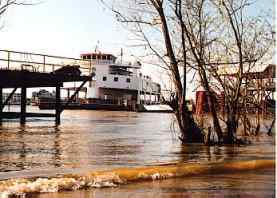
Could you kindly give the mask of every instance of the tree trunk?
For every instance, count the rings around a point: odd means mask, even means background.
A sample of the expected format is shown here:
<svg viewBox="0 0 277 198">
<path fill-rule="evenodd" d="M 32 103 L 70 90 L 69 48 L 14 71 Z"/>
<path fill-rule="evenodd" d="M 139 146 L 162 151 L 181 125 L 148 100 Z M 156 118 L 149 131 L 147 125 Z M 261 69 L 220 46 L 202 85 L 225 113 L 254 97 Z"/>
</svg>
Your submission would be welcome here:
<svg viewBox="0 0 277 198">
<path fill-rule="evenodd" d="M 181 134 L 179 137 L 179 138 L 182 142 L 183 143 L 203 143 L 204 141 L 204 136 L 201 130 L 197 125 L 194 120 L 193 115 L 192 117 L 192 112 L 189 112 L 187 107 L 183 99 L 183 97 L 178 97 L 177 99 L 177 103 L 175 113 L 176 119 L 177 119 Z"/>
<path fill-rule="evenodd" d="M 181 133 L 180 139 L 182 143 L 195 142 L 203 142 L 204 140 L 201 131 L 197 126 L 191 114 L 186 107 L 185 100 L 185 92 L 183 92 L 183 87 L 182 85 L 178 67 L 178 63 L 175 56 L 168 27 L 166 18 L 164 13 L 163 6 L 163 2 L 159 1 L 155 1 L 151 0 L 153 5 L 159 14 L 161 22 L 162 30 L 164 37 L 164 43 L 166 47 L 167 55 L 170 61 L 170 69 L 173 79 L 175 86 L 177 98 L 175 99 L 177 103 L 175 111 L 176 118 L 178 122 Z M 186 81 L 184 85 L 185 88 Z"/>
<path fill-rule="evenodd" d="M 255 131 L 255 132 L 256 137 L 259 133 L 260 129 L 260 109 L 259 106 L 256 114 L 257 125 Z"/>
<path fill-rule="evenodd" d="M 227 117 L 227 135 L 224 139 L 224 142 L 230 144 L 236 143 L 235 142 L 235 137 L 237 126 L 237 122 L 235 116 L 234 112 L 233 114 L 233 109 L 229 107 L 228 106 Z"/>
<path fill-rule="evenodd" d="M 272 134 L 272 129 L 275 123 L 275 116 L 274 118 L 269 129 L 268 130 L 267 135 L 271 136 Z"/>
</svg>

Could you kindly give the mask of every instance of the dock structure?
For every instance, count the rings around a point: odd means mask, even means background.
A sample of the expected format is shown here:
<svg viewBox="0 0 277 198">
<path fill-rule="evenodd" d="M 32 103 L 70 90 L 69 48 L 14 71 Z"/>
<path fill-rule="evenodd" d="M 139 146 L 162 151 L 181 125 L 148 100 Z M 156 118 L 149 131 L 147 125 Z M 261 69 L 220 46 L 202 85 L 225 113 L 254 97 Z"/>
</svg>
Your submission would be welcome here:
<svg viewBox="0 0 277 198">
<path fill-rule="evenodd" d="M 244 84 L 245 89 L 244 89 L 247 100 L 245 105 L 248 110 L 253 112 L 257 111 L 262 113 L 262 115 L 266 115 L 266 114 L 275 112 L 272 108 L 276 109 L 275 108 L 275 101 L 274 104 L 272 103 L 275 99 L 274 97 L 275 89 L 276 67 L 277 66 L 273 64 L 269 64 L 263 71 L 257 72 L 249 72 L 244 74 L 246 75 L 243 76 L 245 80 L 243 86 Z"/>
<path fill-rule="evenodd" d="M 250 113 L 262 113 L 262 115 L 271 114 L 275 108 L 275 100 L 274 96 L 275 92 L 276 67 L 275 64 L 270 64 L 263 66 L 263 70 L 259 69 L 258 71 L 251 71 L 243 73 L 243 75 L 240 95 L 242 96 L 243 100 L 239 103 L 239 107 L 241 112 Z M 221 108 L 224 112 L 225 106 L 225 97 L 224 95 L 220 97 L 222 97 Z M 236 77 L 237 75 L 236 73 L 232 73 L 224 75 L 224 82 L 226 81 L 225 77 Z"/>
<path fill-rule="evenodd" d="M 92 65 L 90 61 L 80 59 L 58 56 L 54 56 L 42 54 L 23 52 L 4 50 L 0 50 L 0 122 L 1 124 L 3 119 L 12 119 L 19 118 L 21 124 L 25 124 L 26 120 L 26 117 L 55 117 L 56 124 L 60 124 L 60 116 L 66 106 L 70 104 L 79 92 L 79 91 L 83 89 L 85 84 L 91 80 L 94 74 Z M 56 92 L 55 105 L 55 114 L 45 113 L 31 113 L 26 111 L 27 99 L 27 88 L 39 88 L 42 87 L 54 87 Z M 67 82 L 79 82 L 80 84 L 74 91 L 74 93 L 67 102 L 65 106 L 61 106 L 61 89 Z M 21 95 L 20 112 L 7 112 L 3 111 L 6 105 L 7 105 L 14 94 L 19 88 L 21 91 Z M 3 89 L 12 89 L 12 91 L 4 102 L 3 97 Z M 56 70 L 63 67 L 66 66 L 69 72 L 56 72 Z M 76 68 L 77 65 L 79 73 L 70 72 L 71 66 Z"/>
<path fill-rule="evenodd" d="M 242 80 L 239 94 L 242 99 L 239 101 L 238 106 L 241 112 L 246 114 L 249 113 L 260 113 L 264 116 L 265 115 L 272 115 L 273 112 L 275 112 L 275 100 L 274 96 L 275 94 L 276 64 L 270 64 L 266 65 L 261 65 L 262 71 L 258 66 L 257 71 L 252 71 L 244 72 L 242 76 Z M 209 99 L 205 90 L 200 88 L 196 93 L 196 114 L 200 115 L 205 112 L 210 112 L 210 103 Z M 216 106 L 223 116 L 226 112 L 226 97 L 223 89 L 217 91 L 217 92 L 210 88 L 215 101 L 217 101 Z M 231 70 L 226 70 L 221 74 L 223 83 L 226 84 L 231 80 L 235 82 L 238 77 L 238 73 Z"/>
</svg>

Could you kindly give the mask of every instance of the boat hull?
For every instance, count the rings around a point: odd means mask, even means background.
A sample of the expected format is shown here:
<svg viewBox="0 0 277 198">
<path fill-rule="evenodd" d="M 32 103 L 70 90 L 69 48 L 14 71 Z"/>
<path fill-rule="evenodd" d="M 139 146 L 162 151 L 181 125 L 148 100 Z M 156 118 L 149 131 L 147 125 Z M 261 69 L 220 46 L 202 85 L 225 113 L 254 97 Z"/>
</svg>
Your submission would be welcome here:
<svg viewBox="0 0 277 198">
<path fill-rule="evenodd" d="M 66 104 L 63 104 L 61 105 L 63 109 L 67 109 L 86 110 L 101 110 L 118 111 L 132 111 L 132 109 L 130 107 L 121 105 L 109 104 L 70 104 L 66 106 L 64 105 Z M 39 106 L 40 109 L 44 110 L 48 110 L 55 109 L 55 103 L 40 103 Z"/>
</svg>

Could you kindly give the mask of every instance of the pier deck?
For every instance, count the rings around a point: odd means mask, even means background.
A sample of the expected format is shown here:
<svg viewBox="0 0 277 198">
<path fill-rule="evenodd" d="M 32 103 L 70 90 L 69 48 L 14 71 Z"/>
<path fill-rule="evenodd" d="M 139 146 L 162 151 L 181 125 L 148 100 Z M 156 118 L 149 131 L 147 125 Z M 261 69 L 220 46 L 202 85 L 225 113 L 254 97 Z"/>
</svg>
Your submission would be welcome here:
<svg viewBox="0 0 277 198">
<path fill-rule="evenodd" d="M 27 88 L 44 87 L 50 87 L 63 86 L 63 83 L 68 82 L 79 82 L 86 81 L 90 80 L 91 77 L 87 76 L 83 76 L 63 75 L 53 74 L 49 73 L 31 72 L 27 70 L 23 71 L 12 70 L 4 69 L 0 69 L 0 87 L 3 88 L 8 88 L 23 87 L 23 86 Z"/>
<path fill-rule="evenodd" d="M 64 85 L 64 83 L 71 82 L 80 82 L 81 84 L 76 88 L 74 93 L 67 102 L 65 106 L 69 105 L 75 97 L 88 81 L 92 80 L 94 74 L 91 62 L 80 59 L 57 56 L 53 56 L 34 53 L 30 53 L 5 50 L 0 50 L 0 124 L 2 123 L 2 119 L 11 119 L 20 118 L 20 123 L 25 125 L 26 117 L 55 117 L 56 124 L 60 124 L 60 115 L 64 109 L 61 104 L 61 89 Z M 56 97 L 55 114 L 43 113 L 34 113 L 26 112 L 27 98 L 27 88 L 38 88 L 41 87 L 55 87 Z M 4 108 L 17 90 L 17 89 L 21 89 L 21 105 L 20 112 L 3 112 Z M 72 72 L 55 72 L 59 69 L 65 66 L 71 68 L 73 65 L 75 69 L 77 64 L 80 71 L 76 73 Z M 5 102 L 3 99 L 3 89 L 14 89 L 12 90 Z"/>
</svg>

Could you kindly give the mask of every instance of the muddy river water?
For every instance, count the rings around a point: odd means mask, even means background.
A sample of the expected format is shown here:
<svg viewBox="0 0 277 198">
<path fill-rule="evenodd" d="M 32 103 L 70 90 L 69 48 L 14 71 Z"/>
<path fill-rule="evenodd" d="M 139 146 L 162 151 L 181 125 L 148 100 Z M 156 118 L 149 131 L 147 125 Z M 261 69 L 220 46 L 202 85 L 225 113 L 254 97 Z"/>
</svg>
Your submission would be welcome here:
<svg viewBox="0 0 277 198">
<path fill-rule="evenodd" d="M 116 168 L 127 168 L 176 163 L 195 163 L 241 161 L 246 160 L 270 160 L 275 159 L 275 138 L 262 133 L 257 137 L 252 138 L 252 144 L 247 146 L 220 146 L 208 147 L 197 144 L 182 146 L 177 139 L 175 134 L 171 131 L 173 119 L 173 114 L 122 112 L 94 111 L 80 111 L 68 110 L 63 113 L 61 126 L 56 127 L 52 119 L 33 119 L 24 126 L 20 126 L 17 121 L 4 122 L 0 129 L 0 180 L 5 180 L 11 178 L 23 178 L 36 176 L 41 177 L 49 177 L 53 175 L 83 172 L 94 170 L 110 170 Z M 136 182 L 116 187 L 52 193 L 29 194 L 30 197 L 123 197 L 275 197 L 275 170 L 270 168 L 262 170 L 254 170 L 240 173 L 236 172 L 231 174 L 201 175 L 157 181 L 150 181 Z"/>
</svg>

